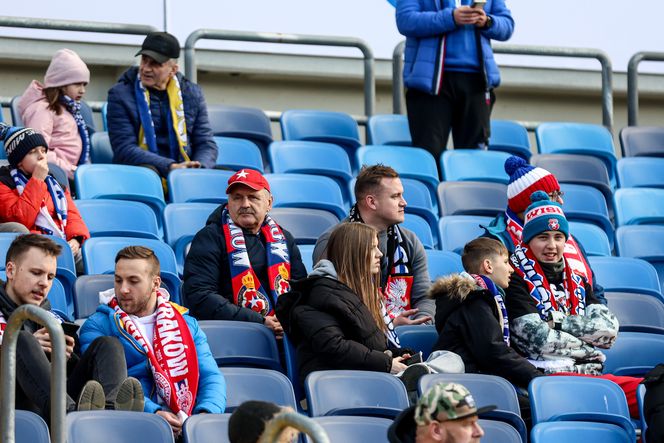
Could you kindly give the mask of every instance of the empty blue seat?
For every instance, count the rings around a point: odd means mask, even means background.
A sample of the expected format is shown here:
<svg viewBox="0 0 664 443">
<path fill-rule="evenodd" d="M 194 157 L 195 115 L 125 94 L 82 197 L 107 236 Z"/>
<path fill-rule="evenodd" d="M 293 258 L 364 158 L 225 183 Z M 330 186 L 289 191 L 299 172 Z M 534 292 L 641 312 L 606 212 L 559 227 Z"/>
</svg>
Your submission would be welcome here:
<svg viewBox="0 0 664 443">
<path fill-rule="evenodd" d="M 198 414 L 189 416 L 185 421 L 183 425 L 182 433 L 185 443 L 230 443 L 228 432 L 230 413 L 225 413 L 221 414 Z"/>
<path fill-rule="evenodd" d="M 18 109 L 18 102 L 21 96 L 14 96 L 10 102 L 10 112 L 12 119 L 12 125 L 21 127 L 24 126 L 20 113 Z"/>
<path fill-rule="evenodd" d="M 312 419 L 323 428 L 328 436 L 330 442 L 357 443 L 388 443 L 387 431 L 392 423 L 390 419 L 376 417 L 329 416 L 331 417 L 316 417 Z M 307 436 L 306 442 L 314 442 L 311 438 Z"/>
<path fill-rule="evenodd" d="M 409 127 L 408 120 L 406 115 L 390 114 L 383 114 L 381 115 L 373 115 L 368 120 L 367 126 L 368 144 L 377 145 L 385 145 L 412 146 L 412 140 Z"/>
<path fill-rule="evenodd" d="M 433 205 L 430 192 L 426 185 L 422 182 L 414 179 L 406 178 L 401 178 L 401 182 L 404 189 L 403 196 L 407 203 L 405 211 L 407 213 L 418 215 L 427 221 L 433 233 L 436 244 L 438 243 L 437 225 L 438 221 L 437 209 Z"/>
<path fill-rule="evenodd" d="M 313 255 L 314 245 L 310 244 L 297 245 L 300 252 L 302 260 L 307 272 L 311 272 L 315 264 L 313 261 Z"/>
<path fill-rule="evenodd" d="M 439 223 L 440 241 L 440 249 L 447 251 L 451 251 L 460 254 L 466 243 L 480 236 L 485 232 L 482 226 L 486 226 L 492 221 L 491 217 L 464 215 L 456 215 L 452 216 L 446 216 L 441 218 Z"/>
<path fill-rule="evenodd" d="M 263 158 L 260 148 L 250 140 L 237 138 L 216 136 L 214 139 L 218 147 L 218 153 L 216 165 L 228 168 L 235 171 L 244 168 L 248 168 L 257 170 L 264 173 Z"/>
<path fill-rule="evenodd" d="M 570 233 L 580 242 L 588 256 L 611 256 L 611 245 L 608 237 L 605 231 L 601 228 L 594 224 L 582 222 L 570 221 L 569 224 Z"/>
<path fill-rule="evenodd" d="M 298 245 L 303 244 L 315 244 L 320 235 L 334 226 L 339 223 L 339 218 L 330 212 L 318 209 L 302 208 L 275 208 L 270 211 L 271 217 L 281 226 L 290 232 Z"/>
<path fill-rule="evenodd" d="M 415 214 L 407 213 L 405 215 L 404 221 L 401 226 L 413 232 L 420 240 L 425 249 L 435 249 L 437 241 L 434 238 L 432 229 L 426 219 Z"/>
<path fill-rule="evenodd" d="M 664 303 L 662 300 L 647 294 L 620 292 L 606 292 L 605 296 L 609 304 L 611 311 L 615 314 L 618 319 L 621 332 L 642 332 L 664 334 Z"/>
<path fill-rule="evenodd" d="M 539 125 L 536 129 L 536 137 L 540 154 L 552 154 L 559 153 L 588 155 L 598 157 L 605 163 L 611 182 L 614 187 L 616 183 L 616 164 L 617 160 L 612 135 L 604 126 L 593 124 L 579 123 L 547 122 Z"/>
<path fill-rule="evenodd" d="M 663 300 L 661 290 L 659 279 L 655 268 L 647 261 L 635 258 L 623 257 L 589 257 L 589 261 L 595 275 L 596 280 L 606 291 L 619 292 L 632 292 L 650 294 Z"/>
<path fill-rule="evenodd" d="M 501 151 L 521 157 L 528 161 L 532 155 L 529 138 L 526 128 L 518 122 L 509 120 L 491 120 L 491 133 L 488 145 L 489 150 Z"/>
<path fill-rule="evenodd" d="M 640 419 L 641 439 L 641 443 L 648 443 L 646 438 L 648 433 L 648 425 L 645 414 L 644 404 L 644 400 L 646 389 L 644 385 L 640 384 L 637 389 L 637 402 Z"/>
<path fill-rule="evenodd" d="M 297 406 L 295 397 L 291 383 L 285 375 L 275 370 L 244 367 L 222 367 L 220 369 L 225 378 L 227 390 L 226 407 L 226 412 L 231 412 L 244 402 L 250 400 L 258 400 L 272 402 L 280 406 L 287 406 L 297 410 Z"/>
<path fill-rule="evenodd" d="M 602 351 L 606 356 L 606 360 L 604 364 L 604 374 L 623 375 L 642 376 L 655 366 L 662 362 L 662 356 L 664 352 L 664 335 L 641 332 L 620 332 L 613 346 L 609 349 L 603 349 Z"/>
<path fill-rule="evenodd" d="M 548 422 L 536 424 L 531 432 L 531 443 L 587 443 L 591 442 L 614 443 L 630 443 L 635 441 L 635 437 L 620 427 L 609 423 L 603 423 L 579 421 L 575 422 Z"/>
<path fill-rule="evenodd" d="M 403 347 L 412 349 L 416 351 L 421 351 L 423 355 L 423 359 L 426 360 L 431 352 L 434 345 L 438 339 L 438 333 L 433 325 L 402 325 L 395 328 L 398 337 L 401 345 Z"/>
<path fill-rule="evenodd" d="M 62 238 L 57 236 L 46 236 L 56 243 L 60 245 L 62 249 L 57 258 L 57 266 L 56 277 L 62 285 L 67 299 L 67 304 L 68 308 L 65 312 L 70 313 L 74 313 L 73 294 L 73 290 L 77 274 L 75 260 L 68 242 Z M 4 268 L 4 261 L 1 266 Z M 10 237 L 13 234 L 9 233 Z"/>
<path fill-rule="evenodd" d="M 494 216 L 505 211 L 507 207 L 507 186 L 503 183 L 471 181 L 463 181 L 459 182 L 440 182 L 437 192 L 440 210 L 442 216 L 457 215 L 469 215 Z"/>
<path fill-rule="evenodd" d="M 159 233 L 157 219 L 152 209 L 144 203 L 133 201 L 101 199 L 92 199 L 88 200 L 77 200 L 76 205 L 92 237 L 111 236 L 139 237 L 159 240 L 161 237 Z"/>
<path fill-rule="evenodd" d="M 53 280 L 51 288 L 48 293 L 47 297 L 51 305 L 52 309 L 62 313 L 70 320 L 74 319 L 73 295 L 65 293 L 65 289 L 61 282 L 57 278 Z"/>
<path fill-rule="evenodd" d="M 664 287 L 664 226 L 646 225 L 630 225 L 619 227 L 616 233 L 617 248 L 618 254 L 622 257 L 633 257 L 642 259 L 647 261 L 654 266 L 659 276 L 660 286 Z"/>
<path fill-rule="evenodd" d="M 15 410 L 15 434 L 15 443 L 50 443 L 49 429 L 45 421 L 38 415 L 30 411 L 24 410 Z"/>
<path fill-rule="evenodd" d="M 387 373 L 368 371 L 328 370 L 309 373 L 304 384 L 310 417 L 329 415 L 352 415 L 394 418 L 409 405 L 406 389 L 401 380 Z"/>
<path fill-rule="evenodd" d="M 451 251 L 431 250 L 426 250 L 428 265 L 428 269 L 432 282 L 439 278 L 455 273 L 463 272 L 463 267 L 460 255 Z"/>
<path fill-rule="evenodd" d="M 228 179 L 236 173 L 232 171 L 205 169 L 177 169 L 170 172 L 168 176 L 168 185 L 171 203 L 209 203 L 222 204 L 227 202 L 226 188 L 228 184 Z"/>
<path fill-rule="evenodd" d="M 646 188 L 625 188 L 616 190 L 615 195 L 616 222 L 617 226 L 645 224 L 657 224 L 664 225 L 664 189 Z"/>
<path fill-rule="evenodd" d="M 212 320 L 199 321 L 200 328 L 206 334 L 212 354 L 216 361 L 218 366 L 238 366 L 264 368 L 282 371 L 275 337 L 271 330 L 262 324 L 242 321 Z"/>
<path fill-rule="evenodd" d="M 90 159 L 93 164 L 111 164 L 113 159 L 113 152 L 109 136 L 107 132 L 96 132 L 91 135 L 90 142 L 91 143 L 90 150 Z"/>
<path fill-rule="evenodd" d="M 444 181 L 484 181 L 508 184 L 509 178 L 504 169 L 505 162 L 511 155 L 505 152 L 495 151 L 489 151 L 477 149 L 457 149 L 444 151 L 440 159 L 440 165 Z"/>
<path fill-rule="evenodd" d="M 622 151 L 624 157 L 635 157 L 639 156 L 654 157 L 664 157 L 664 127 L 646 126 L 633 126 L 626 127 L 621 130 L 619 135 Z"/>
<path fill-rule="evenodd" d="M 166 443 L 174 441 L 172 429 L 166 420 L 156 414 L 144 412 L 108 410 L 94 410 L 68 413 L 66 417 L 66 431 L 68 443 L 132 443 L 161 442 Z"/>
<path fill-rule="evenodd" d="M 264 112 L 260 109 L 247 107 L 233 106 L 215 104 L 213 105 L 208 105 L 208 115 L 212 131 L 215 136 L 220 136 L 247 139 L 253 142 L 259 147 L 266 158 L 267 148 L 273 139 L 270 120 Z"/>
<path fill-rule="evenodd" d="M 664 158 L 640 157 L 629 157 L 620 159 L 617 164 L 617 169 L 620 186 L 623 188 L 638 187 L 664 188 Z"/>
<path fill-rule="evenodd" d="M 285 332 L 282 339 L 283 347 L 284 364 L 286 369 L 286 374 L 293 387 L 295 396 L 298 402 L 304 399 L 305 394 L 302 386 L 303 386 L 299 378 L 299 371 L 297 361 L 296 348 L 291 340 Z"/>
<path fill-rule="evenodd" d="M 75 284 L 74 295 L 75 319 L 85 319 L 93 314 L 100 303 L 99 300 L 99 293 L 109 289 L 114 288 L 114 276 L 109 274 L 98 274 L 94 275 L 83 275 L 78 277 Z"/>
<path fill-rule="evenodd" d="M 575 221 L 588 222 L 597 225 L 605 231 L 612 247 L 614 242 L 614 227 L 611 221 L 607 204 L 604 195 L 597 189 L 590 186 L 574 184 L 561 184 L 561 190 L 564 194 L 563 198 L 564 202 L 563 208 L 566 218 L 570 221 Z"/>
<path fill-rule="evenodd" d="M 341 220 L 346 217 L 348 211 L 339 186 L 335 181 L 328 177 L 300 174 L 267 174 L 265 177 L 269 183 L 273 197 L 273 207 L 288 207 L 322 209 L 331 212 Z"/>
<path fill-rule="evenodd" d="M 483 440 L 494 443 L 522 443 L 522 438 L 518 431 L 514 427 L 507 423 L 495 420 L 481 419 L 478 422 L 484 433 Z"/>
</svg>

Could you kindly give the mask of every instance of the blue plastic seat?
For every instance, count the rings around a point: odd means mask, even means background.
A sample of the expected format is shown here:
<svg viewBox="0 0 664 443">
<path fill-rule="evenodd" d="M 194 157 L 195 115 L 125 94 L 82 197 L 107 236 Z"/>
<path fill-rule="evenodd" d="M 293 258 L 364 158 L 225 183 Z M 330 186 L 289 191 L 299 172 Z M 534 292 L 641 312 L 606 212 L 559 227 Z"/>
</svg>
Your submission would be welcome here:
<svg viewBox="0 0 664 443">
<path fill-rule="evenodd" d="M 548 422 L 536 424 L 531 432 L 531 443 L 587 443 L 591 442 L 614 443 L 631 443 L 635 441 L 635 437 L 620 427 L 609 423 L 583 422 Z"/>
<path fill-rule="evenodd" d="M 208 114 L 210 125 L 214 135 L 218 136 L 238 138 L 250 140 L 260 148 L 265 160 L 267 151 L 268 146 L 273 140 L 270 120 L 264 112 L 260 109 L 247 107 L 222 105 L 216 104 L 214 105 L 208 105 Z"/>
<path fill-rule="evenodd" d="M 99 199 L 91 199 L 89 200 L 77 200 L 76 205 L 92 237 L 115 236 L 150 238 L 157 240 L 161 239 L 155 214 L 150 207 L 143 203 L 134 201 Z M 112 216 L 112 214 L 122 214 L 119 216 Z"/>
<path fill-rule="evenodd" d="M 612 248 L 614 243 L 614 226 L 611 220 L 607 204 L 604 196 L 599 190 L 593 187 L 589 186 L 574 184 L 561 184 L 561 191 L 564 192 L 563 201 L 564 199 L 563 210 L 568 221 L 573 221 L 588 222 L 597 225 L 605 231 Z"/>
<path fill-rule="evenodd" d="M 522 443 L 523 441 L 521 436 L 515 428 L 509 424 L 504 422 L 494 420 L 480 419 L 478 422 L 484 433 L 483 440 L 494 443 Z"/>
<path fill-rule="evenodd" d="M 323 428 L 328 436 L 331 442 L 358 443 L 388 443 L 388 436 L 387 432 L 392 423 L 389 419 L 377 417 L 329 416 L 331 417 L 316 417 L 312 419 Z M 307 436 L 306 443 L 314 442 L 311 438 Z"/>
<path fill-rule="evenodd" d="M 646 225 L 630 225 L 619 227 L 616 232 L 617 249 L 618 253 L 621 257 L 633 257 L 642 259 L 648 261 L 656 270 L 659 276 L 660 286 L 664 288 L 664 226 Z"/>
<path fill-rule="evenodd" d="M 440 210 L 442 216 L 457 215 L 494 216 L 505 211 L 507 207 L 507 186 L 501 183 L 474 181 L 463 181 L 459 182 L 440 182 L 437 192 Z"/>
<path fill-rule="evenodd" d="M 616 190 L 615 194 L 616 220 L 617 226 L 645 224 L 655 224 L 664 225 L 664 189 L 646 188 L 624 188 Z"/>
<path fill-rule="evenodd" d="M 49 429 L 45 421 L 38 415 L 30 411 L 24 410 L 15 410 L 15 443 L 50 443 Z"/>
<path fill-rule="evenodd" d="M 228 432 L 230 413 L 224 413 L 222 414 L 197 414 L 189 416 L 184 422 L 182 432 L 185 443 L 230 443 Z"/>
<path fill-rule="evenodd" d="M 71 314 L 74 312 L 73 296 L 73 290 L 77 274 L 75 260 L 68 243 L 63 238 L 56 236 L 46 236 L 56 243 L 60 245 L 62 249 L 57 258 L 57 266 L 56 277 L 62 285 L 67 299 L 67 308 L 64 312 Z M 9 236 L 16 235 L 8 232 Z M 4 270 L 4 261 L 2 267 Z M 11 242 L 7 244 L 7 248 Z"/>
<path fill-rule="evenodd" d="M 345 415 L 382 417 L 393 419 L 404 409 L 410 406 L 405 386 L 399 379 L 388 373 L 369 371 L 330 370 L 326 371 L 316 371 L 309 374 L 304 383 L 310 417 L 329 415 Z"/>
<path fill-rule="evenodd" d="M 272 369 L 282 371 L 276 341 L 273 332 L 262 324 L 242 321 L 212 320 L 203 320 L 198 322 L 202 331 L 206 334 L 212 354 L 216 361 L 218 366 L 239 366 Z"/>
<path fill-rule="evenodd" d="M 172 429 L 166 420 L 156 414 L 144 412 L 107 410 L 71 412 L 66 417 L 66 431 L 68 443 L 134 443 L 157 442 L 163 443 L 174 442 Z"/>
<path fill-rule="evenodd" d="M 227 195 L 225 191 L 228 184 L 228 180 L 235 172 L 231 171 L 208 169 L 177 169 L 170 172 L 168 176 L 168 185 L 170 196 L 170 202 L 175 203 L 209 203 L 222 204 L 227 202 Z"/>
<path fill-rule="evenodd" d="M 339 223 L 339 218 L 330 212 L 318 209 L 302 208 L 275 208 L 270 211 L 271 217 L 282 227 L 289 231 L 293 236 L 297 245 L 310 244 L 315 244 L 320 235 Z"/>
<path fill-rule="evenodd" d="M 162 226 L 162 213 L 166 203 L 164 197 L 161 179 L 154 171 L 144 167 L 112 164 L 89 164 L 79 166 L 75 173 L 75 179 L 78 199 L 110 199 L 138 201 L 149 205 L 155 213 L 159 226 Z"/>
<path fill-rule="evenodd" d="M 653 157 L 664 157 L 664 127 L 646 126 L 634 126 L 630 127 L 626 127 L 621 130 L 619 135 L 622 151 L 624 157 L 636 157 L 640 156 Z"/>
<path fill-rule="evenodd" d="M 304 399 L 305 395 L 299 376 L 299 370 L 297 362 L 296 347 L 285 332 L 282 337 L 284 362 L 286 369 L 286 374 L 293 387 L 295 396 L 298 402 Z"/>
<path fill-rule="evenodd" d="M 434 345 L 438 339 L 438 333 L 433 325 L 403 325 L 395 327 L 395 332 L 396 332 L 402 347 L 409 348 L 418 351 L 422 351 L 424 361 L 430 354 Z"/>
<path fill-rule="evenodd" d="M 218 148 L 218 154 L 216 162 L 217 166 L 228 168 L 235 171 L 244 168 L 256 169 L 262 173 L 264 172 L 263 158 L 260 148 L 250 140 L 237 138 L 216 136 L 214 139 Z"/>
<path fill-rule="evenodd" d="M 570 233 L 580 242 L 588 256 L 611 256 L 611 245 L 608 237 L 605 231 L 601 228 L 594 224 L 582 222 L 570 221 L 569 224 Z"/>
<path fill-rule="evenodd" d="M 425 249 L 436 249 L 437 243 L 434 238 L 432 229 L 426 219 L 415 214 L 407 213 L 405 215 L 404 222 L 399 226 L 401 226 L 413 232 L 420 240 Z"/>
<path fill-rule="evenodd" d="M 297 410 L 297 406 L 295 397 L 291 383 L 285 375 L 278 371 L 267 369 L 243 367 L 222 367 L 220 369 L 224 376 L 227 389 L 226 408 L 225 412 L 231 412 L 244 402 L 250 400 L 258 400 L 272 402 L 280 406 L 287 406 Z"/>
<path fill-rule="evenodd" d="M 374 115 L 369 118 L 367 124 L 368 144 L 380 145 L 412 146 L 412 138 L 410 132 L 407 116 L 395 114 L 383 114 L 381 115 Z"/>
<path fill-rule="evenodd" d="M 105 101 L 102 106 L 101 109 L 101 114 L 103 129 L 103 131 L 108 131 L 107 118 L 108 101 Z"/>
<path fill-rule="evenodd" d="M 497 376 L 485 374 L 463 373 L 465 374 L 431 374 L 422 376 L 419 381 L 418 388 L 421 395 L 434 385 L 441 382 L 451 382 L 458 383 L 466 387 L 472 394 L 477 406 L 496 405 L 495 410 L 482 414 L 481 418 L 496 420 L 507 423 L 515 429 L 524 443 L 526 442 L 527 432 L 525 424 L 520 415 L 519 403 L 516 391 L 513 385 L 503 378 Z"/>
<path fill-rule="evenodd" d="M 443 177 L 443 181 L 484 181 L 501 183 L 506 184 L 509 182 L 509 177 L 504 169 L 505 162 L 511 155 L 505 152 L 495 151 L 489 151 L 477 149 L 456 149 L 444 151 L 440 159 L 440 165 Z"/>
<path fill-rule="evenodd" d="M 47 297 L 51 305 L 52 309 L 60 312 L 66 315 L 66 317 L 70 320 L 74 318 L 74 311 L 72 302 L 73 298 L 72 294 L 67 294 L 64 287 L 58 278 L 54 279 L 50 290 L 47 295 Z"/>
<path fill-rule="evenodd" d="M 361 144 L 357 122 L 348 114 L 340 112 L 336 112 L 313 110 L 287 110 L 281 114 L 280 122 L 283 140 L 298 140 L 323 142 L 337 144 L 346 150 L 353 170 L 356 170 L 358 166 L 355 162 L 355 151 Z"/>
<path fill-rule="evenodd" d="M 91 135 L 90 142 L 91 143 L 90 150 L 90 159 L 93 164 L 111 164 L 113 159 L 113 152 L 109 136 L 107 132 L 96 132 Z"/>
<path fill-rule="evenodd" d="M 620 159 L 617 164 L 617 172 L 621 188 L 643 187 L 658 188 L 664 188 L 664 158 L 640 157 L 629 157 Z"/>
<path fill-rule="evenodd" d="M 270 185 L 273 197 L 273 207 L 288 207 L 322 209 L 332 213 L 340 219 L 346 218 L 348 210 L 343 198 L 341 190 L 337 183 L 332 178 L 303 174 L 267 174 L 265 177 Z"/>
<path fill-rule="evenodd" d="M 446 251 L 451 251 L 460 254 L 465 244 L 483 234 L 485 230 L 480 226 L 486 226 L 492 221 L 492 217 L 475 216 L 467 215 L 456 215 L 452 216 L 446 216 L 441 218 L 439 223 L 440 241 L 440 249 Z"/>
<path fill-rule="evenodd" d="M 606 379 L 569 376 L 557 376 L 553 377 L 539 377 L 532 380 L 529 386 L 529 393 L 533 426 L 543 422 L 564 421 L 582 421 L 610 423 L 621 427 L 627 432 L 633 442 L 636 438 L 634 426 L 630 419 L 629 411 L 625 394 L 617 384 Z"/>
<path fill-rule="evenodd" d="M 12 119 L 12 125 L 20 127 L 24 126 L 20 113 L 18 109 L 18 102 L 21 96 L 14 96 L 10 102 L 10 112 Z"/>
<path fill-rule="evenodd" d="M 649 294 L 659 298 L 664 301 L 659 280 L 656 269 L 647 261 L 635 258 L 623 257 L 589 257 L 589 263 L 595 275 L 597 282 L 604 287 L 605 291 L 618 292 L 631 292 Z"/>
<path fill-rule="evenodd" d="M 518 122 L 509 120 L 491 120 L 491 134 L 489 140 L 488 149 L 491 150 L 506 152 L 510 154 L 519 156 L 528 161 L 532 155 L 529 138 L 526 128 Z"/>
<path fill-rule="evenodd" d="M 350 203 L 352 197 L 347 191 L 347 184 L 352 178 L 351 164 L 347 154 L 344 149 L 335 144 L 310 141 L 278 141 L 271 144 L 269 148 L 269 154 L 273 173 L 294 173 L 320 175 L 330 177 L 338 183 L 342 191 L 345 203 Z"/>
<path fill-rule="evenodd" d="M 647 294 L 643 294 L 622 292 L 606 292 L 605 295 L 611 310 L 617 316 L 619 323 L 621 332 L 642 332 L 664 334 L 664 303 L 662 300 Z"/>
<path fill-rule="evenodd" d="M 606 360 L 604 364 L 604 373 L 608 374 L 619 375 L 642 376 L 659 363 L 661 363 L 664 350 L 664 335 L 641 332 L 620 332 L 613 346 L 609 349 L 601 349 L 606 356 Z"/>
<path fill-rule="evenodd" d="M 431 250 L 426 250 L 428 265 L 428 269 L 432 282 L 439 278 L 455 273 L 463 272 L 463 267 L 460 255 L 451 251 Z"/>
<path fill-rule="evenodd" d="M 552 154 L 559 153 L 588 155 L 600 158 L 605 163 L 613 188 L 616 184 L 616 164 L 617 160 L 612 135 L 606 128 L 601 125 L 582 123 L 548 122 L 539 125 L 535 130 L 539 153 L 546 154 Z"/>
<path fill-rule="evenodd" d="M 425 184 L 419 180 L 407 178 L 400 178 L 401 182 L 404 189 L 403 196 L 407 203 L 406 212 L 415 214 L 425 218 L 432 228 L 432 231 L 436 227 L 438 220 L 437 210 L 433 203 L 429 190 Z"/>
<path fill-rule="evenodd" d="M 644 401 L 646 390 L 645 386 L 641 383 L 637 388 L 637 402 L 640 419 L 641 439 L 641 443 L 647 443 L 647 434 L 648 424 L 645 416 Z"/>
<path fill-rule="evenodd" d="M 74 295 L 75 319 L 84 319 L 94 314 L 97 308 L 100 303 L 99 298 L 99 293 L 109 289 L 114 288 L 114 276 L 109 274 L 98 274 L 94 275 L 83 275 L 78 277 L 75 284 Z"/>
</svg>

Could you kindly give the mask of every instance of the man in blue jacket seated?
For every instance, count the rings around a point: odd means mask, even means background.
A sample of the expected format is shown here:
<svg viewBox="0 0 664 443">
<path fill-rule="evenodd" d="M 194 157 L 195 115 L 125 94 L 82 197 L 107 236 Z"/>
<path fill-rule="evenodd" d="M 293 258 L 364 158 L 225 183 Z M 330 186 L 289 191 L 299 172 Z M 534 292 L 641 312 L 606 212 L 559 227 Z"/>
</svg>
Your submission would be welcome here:
<svg viewBox="0 0 664 443">
<path fill-rule="evenodd" d="M 118 337 L 124 349 L 128 374 L 139 380 L 146 396 L 144 411 L 159 414 L 169 423 L 176 437 L 180 434 L 184 420 L 190 415 L 200 413 L 223 413 L 226 405 L 226 385 L 208 346 L 207 339 L 194 318 L 189 316 L 186 309 L 170 301 L 168 293 L 160 288 L 160 264 L 153 251 L 142 246 L 130 246 L 119 251 L 115 260 L 115 288 L 101 294 L 102 303 L 82 327 L 80 337 L 83 351 L 99 336 Z"/>
<path fill-rule="evenodd" d="M 170 170 L 181 168 L 211 168 L 216 164 L 217 148 L 209 122 L 206 104 L 200 87 L 182 76 L 177 62 L 180 52 L 179 42 L 174 36 L 165 32 L 154 32 L 147 35 L 140 50 L 136 55 L 141 55 L 140 65 L 132 67 L 122 74 L 117 84 L 110 89 L 108 95 L 107 121 L 110 140 L 114 154 L 114 163 L 152 167 L 162 178 L 167 176 Z"/>
</svg>

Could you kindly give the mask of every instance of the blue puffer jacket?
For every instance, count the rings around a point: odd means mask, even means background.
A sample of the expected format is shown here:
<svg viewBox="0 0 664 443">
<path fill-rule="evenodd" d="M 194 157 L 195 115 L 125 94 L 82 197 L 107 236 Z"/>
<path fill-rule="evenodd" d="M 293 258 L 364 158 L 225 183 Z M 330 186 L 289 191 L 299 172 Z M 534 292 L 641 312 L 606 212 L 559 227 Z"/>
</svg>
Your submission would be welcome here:
<svg viewBox="0 0 664 443">
<path fill-rule="evenodd" d="M 104 336 L 110 336 L 118 338 L 124 349 L 128 375 L 137 378 L 141 383 L 145 396 L 145 412 L 153 413 L 164 408 L 158 401 L 153 377 L 146 354 L 140 344 L 121 327 L 119 317 L 112 308 L 105 304 L 100 304 L 97 309 L 96 313 L 87 319 L 80 331 L 80 340 L 82 354 L 97 337 Z M 218 368 L 209 348 L 205 334 L 200 329 L 198 323 L 193 317 L 189 316 L 186 309 L 176 304 L 171 304 L 183 314 L 191 333 L 196 347 L 199 369 L 199 380 L 195 406 L 193 412 L 223 413 L 226 405 L 226 385 L 225 380 Z"/>
<path fill-rule="evenodd" d="M 396 19 L 398 30 L 406 37 L 405 60 L 403 76 L 405 86 L 431 94 L 437 94 L 437 81 L 441 67 L 440 58 L 446 35 L 455 32 L 469 32 L 465 27 L 457 27 L 453 18 L 453 11 L 455 7 L 455 0 L 397 0 Z M 483 57 L 487 77 L 490 89 L 498 86 L 500 82 L 499 71 L 493 55 L 490 40 L 504 41 L 510 38 L 514 29 L 514 23 L 510 11 L 506 8 L 504 0 L 487 0 L 484 9 L 494 22 L 491 27 L 480 32 Z M 444 50 L 450 51 L 454 49 L 445 46 Z"/>
<path fill-rule="evenodd" d="M 113 163 L 132 165 L 154 165 L 163 177 L 167 176 L 170 164 L 175 162 L 170 157 L 169 147 L 159 146 L 159 154 L 153 153 L 138 146 L 138 137 L 140 125 L 140 119 L 134 89 L 138 71 L 138 67 L 132 67 L 123 73 L 116 84 L 109 90 L 108 95 L 107 121 L 110 140 L 114 154 Z M 216 164 L 217 154 L 217 148 L 209 121 L 206 103 L 201 88 L 178 73 L 183 100 L 188 139 L 187 152 L 191 160 L 196 160 L 201 162 L 202 167 L 211 168 Z M 151 112 L 155 111 L 151 106 Z"/>
</svg>

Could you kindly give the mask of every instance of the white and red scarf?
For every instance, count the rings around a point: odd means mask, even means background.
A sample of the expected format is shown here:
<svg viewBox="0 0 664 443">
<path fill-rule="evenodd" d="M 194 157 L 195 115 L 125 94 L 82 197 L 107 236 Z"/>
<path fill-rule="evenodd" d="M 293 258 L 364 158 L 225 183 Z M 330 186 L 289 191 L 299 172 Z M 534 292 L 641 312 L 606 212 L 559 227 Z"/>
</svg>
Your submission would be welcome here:
<svg viewBox="0 0 664 443">
<path fill-rule="evenodd" d="M 290 290 L 290 281 L 291 271 L 290 258 L 285 235 L 275 221 L 267 214 L 259 231 L 266 242 L 267 263 L 268 267 L 267 273 L 270 286 L 269 295 L 262 286 L 251 264 L 242 228 L 233 222 L 226 207 L 222 210 L 222 228 L 225 239 L 235 304 L 252 310 L 259 313 L 263 316 L 273 315 L 278 296 Z"/>
<path fill-rule="evenodd" d="M 120 318 L 124 329 L 144 350 L 148 358 L 158 395 L 169 408 L 183 421 L 192 413 L 196 400 L 199 377 L 198 359 L 194 340 L 184 317 L 169 301 L 168 293 L 160 289 L 157 292 L 157 307 L 153 341 L 152 346 L 148 343 L 135 323 L 128 314 L 121 309 L 115 296 L 107 303 Z"/>
</svg>

